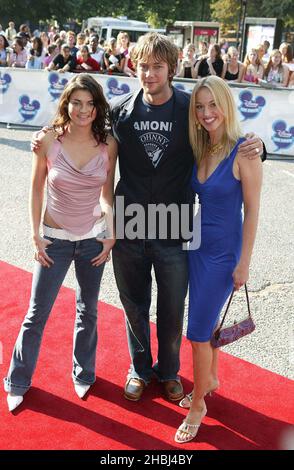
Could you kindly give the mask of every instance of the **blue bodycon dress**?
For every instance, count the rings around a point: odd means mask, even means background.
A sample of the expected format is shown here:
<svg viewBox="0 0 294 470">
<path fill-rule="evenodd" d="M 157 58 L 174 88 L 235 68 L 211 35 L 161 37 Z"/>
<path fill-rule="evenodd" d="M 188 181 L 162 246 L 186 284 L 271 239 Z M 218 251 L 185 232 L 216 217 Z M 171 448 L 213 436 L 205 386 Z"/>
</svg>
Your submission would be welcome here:
<svg viewBox="0 0 294 470">
<path fill-rule="evenodd" d="M 233 165 L 238 146 L 245 138 L 241 138 L 237 143 L 228 157 L 223 160 L 203 184 L 197 179 L 197 167 L 193 168 L 192 181 L 192 189 L 198 194 L 201 207 L 201 243 L 198 249 L 193 249 L 193 243 L 188 251 L 189 267 L 189 305 L 187 339 L 198 342 L 205 342 L 209 341 L 217 324 L 219 316 L 226 300 L 233 289 L 233 281 L 232 274 L 240 258 L 242 239 L 242 206 L 243 200 L 241 182 L 233 176 Z"/>
</svg>

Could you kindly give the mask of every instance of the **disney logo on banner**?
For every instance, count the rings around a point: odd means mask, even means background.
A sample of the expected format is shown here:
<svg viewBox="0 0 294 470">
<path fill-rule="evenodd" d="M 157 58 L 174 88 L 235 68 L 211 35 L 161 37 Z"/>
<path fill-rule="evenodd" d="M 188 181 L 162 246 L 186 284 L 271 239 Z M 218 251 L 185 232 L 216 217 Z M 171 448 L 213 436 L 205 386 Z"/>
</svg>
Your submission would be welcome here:
<svg viewBox="0 0 294 470">
<path fill-rule="evenodd" d="M 272 128 L 274 132 L 273 136 L 272 137 L 272 141 L 276 144 L 277 148 L 274 150 L 275 152 L 281 149 L 286 149 L 290 147 L 294 142 L 294 126 L 290 127 L 287 131 L 287 123 L 282 120 L 278 120 L 273 123 Z"/>
<path fill-rule="evenodd" d="M 33 100 L 31 103 L 28 95 L 23 95 L 19 97 L 19 101 L 21 105 L 19 112 L 23 118 L 24 120 L 23 122 L 34 119 L 37 113 L 40 108 L 40 102 L 37 100 Z"/>
<path fill-rule="evenodd" d="M 7 91 L 12 80 L 11 76 L 7 73 L 6 72 L 3 76 L 0 71 L 0 93 L 4 94 Z"/>
<path fill-rule="evenodd" d="M 60 79 L 60 75 L 54 72 L 49 74 L 48 80 L 50 85 L 48 89 L 48 91 L 52 97 L 52 101 L 54 101 L 60 97 L 63 91 L 65 86 L 68 82 L 68 80 L 64 78 Z"/>
<path fill-rule="evenodd" d="M 238 108 L 240 112 L 244 118 L 244 120 L 249 119 L 253 119 L 257 117 L 260 113 L 262 109 L 265 105 L 266 104 L 266 100 L 261 96 L 257 96 L 254 100 L 252 92 L 251 91 L 245 90 L 246 91 L 242 91 L 239 95 L 239 98 L 241 102 L 240 106 Z"/>
<path fill-rule="evenodd" d="M 118 80 L 114 78 L 110 78 L 109 80 L 108 78 L 106 85 L 108 89 L 107 94 L 108 99 L 110 99 L 116 96 L 120 96 L 124 94 L 126 94 L 130 92 L 130 90 L 129 86 L 125 83 L 119 84 Z"/>
<path fill-rule="evenodd" d="M 185 87 L 184 85 L 179 83 L 175 83 L 174 86 L 177 90 L 182 91 L 186 91 Z M 187 91 L 191 93 L 191 90 L 187 90 Z"/>
</svg>

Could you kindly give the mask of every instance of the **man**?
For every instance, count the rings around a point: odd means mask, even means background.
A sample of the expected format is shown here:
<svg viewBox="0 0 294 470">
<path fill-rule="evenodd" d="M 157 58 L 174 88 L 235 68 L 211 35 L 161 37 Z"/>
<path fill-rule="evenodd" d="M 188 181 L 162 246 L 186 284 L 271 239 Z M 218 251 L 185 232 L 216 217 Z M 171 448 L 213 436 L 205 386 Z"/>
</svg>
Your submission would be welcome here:
<svg viewBox="0 0 294 470">
<path fill-rule="evenodd" d="M 99 63 L 101 69 L 105 68 L 104 67 L 104 52 L 105 52 L 103 48 L 99 46 L 98 42 L 98 38 L 96 35 L 92 35 L 91 37 L 90 35 L 90 47 L 91 51 L 90 54 L 93 59 L 97 62 Z"/>
<path fill-rule="evenodd" d="M 11 44 L 13 40 L 17 34 L 15 27 L 15 23 L 12 21 L 11 20 L 8 24 L 8 28 L 5 31 L 5 35 L 10 45 Z"/>
<path fill-rule="evenodd" d="M 265 53 L 264 54 L 262 58 L 264 64 L 266 65 L 268 62 L 270 58 L 270 51 L 269 53 L 270 46 L 270 42 L 268 40 L 264 40 L 263 45 Z"/>
<path fill-rule="evenodd" d="M 30 41 L 30 37 L 29 34 L 23 31 L 18 33 L 17 32 L 16 38 L 20 38 L 23 44 L 24 49 L 26 50 L 27 54 L 29 54 L 32 47 L 32 45 Z"/>
<path fill-rule="evenodd" d="M 66 43 L 69 47 L 70 49 L 70 53 L 75 59 L 77 55 L 77 54 L 79 51 L 79 49 L 75 46 L 76 42 L 76 36 L 74 32 L 72 31 L 68 31 L 66 34 Z"/>
<path fill-rule="evenodd" d="M 130 204 L 139 204 L 147 214 L 150 205 L 154 204 L 175 205 L 179 210 L 179 217 L 181 217 L 181 204 L 192 207 L 193 201 L 190 186 L 190 180 L 194 159 L 189 143 L 188 126 L 189 95 L 172 87 L 171 83 L 176 70 L 178 55 L 177 47 L 171 43 L 167 37 L 156 33 L 149 33 L 140 38 L 132 53 L 132 60 L 136 68 L 141 87 L 139 91 L 111 101 L 113 124 L 113 133 L 118 143 L 120 179 L 116 189 L 116 212 L 117 226 L 121 223 L 122 217 L 119 196 L 123 197 L 125 207 L 131 209 Z M 183 238 L 180 233 L 176 238 L 172 236 L 173 226 L 168 222 L 166 239 L 161 239 L 158 233 L 158 227 L 149 226 L 145 219 L 141 221 L 145 227 L 144 234 L 135 238 L 125 233 L 124 237 L 119 237 L 113 250 L 113 261 L 115 277 L 126 316 L 126 324 L 131 364 L 124 391 L 124 397 L 135 402 L 140 399 L 145 388 L 154 374 L 163 384 L 165 395 L 170 400 L 175 401 L 184 397 L 183 388 L 178 373 L 180 365 L 179 357 L 184 311 L 184 301 L 187 293 L 188 275 L 186 251 L 182 249 Z M 153 364 L 150 342 L 149 313 L 151 301 L 151 270 L 153 266 L 157 284 L 157 327 L 158 349 L 157 361 Z M 243 145 L 243 150 L 246 156 L 252 157 L 262 153 L 262 144 L 257 138 L 253 138 Z M 123 222 L 126 230 L 130 220 L 126 218 Z"/>
</svg>

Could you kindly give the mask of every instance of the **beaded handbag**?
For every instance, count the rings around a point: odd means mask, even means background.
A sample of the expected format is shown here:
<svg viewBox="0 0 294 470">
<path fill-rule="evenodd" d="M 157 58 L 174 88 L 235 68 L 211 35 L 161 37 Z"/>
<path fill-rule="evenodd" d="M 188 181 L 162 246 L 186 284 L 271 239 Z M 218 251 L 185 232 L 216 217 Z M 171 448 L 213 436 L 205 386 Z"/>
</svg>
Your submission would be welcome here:
<svg viewBox="0 0 294 470">
<path fill-rule="evenodd" d="M 254 331 L 255 327 L 252 316 L 250 311 L 249 298 L 246 283 L 245 285 L 245 290 L 247 303 L 248 313 L 248 317 L 245 319 L 238 322 L 235 321 L 234 324 L 225 328 L 222 328 L 232 300 L 234 293 L 234 289 L 231 295 L 222 320 L 220 326 L 215 330 L 211 339 L 211 343 L 212 347 L 217 348 L 231 343 L 249 334 Z"/>
</svg>

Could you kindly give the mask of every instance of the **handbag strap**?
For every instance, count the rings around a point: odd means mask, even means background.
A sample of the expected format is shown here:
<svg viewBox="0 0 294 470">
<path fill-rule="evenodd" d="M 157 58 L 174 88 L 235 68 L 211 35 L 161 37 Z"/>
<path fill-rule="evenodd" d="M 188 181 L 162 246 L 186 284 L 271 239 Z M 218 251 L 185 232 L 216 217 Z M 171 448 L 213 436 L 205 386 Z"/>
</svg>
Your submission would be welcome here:
<svg viewBox="0 0 294 470">
<path fill-rule="evenodd" d="M 222 320 L 220 325 L 218 329 L 219 330 L 221 329 L 223 325 L 227 314 L 233 297 L 235 290 L 234 288 L 233 290 L 228 303 Z M 244 288 L 245 286 L 245 291 L 247 303 L 248 313 L 249 313 L 249 317 L 251 317 L 251 313 L 250 309 L 249 298 L 248 293 L 247 286 L 245 283 Z"/>
</svg>

